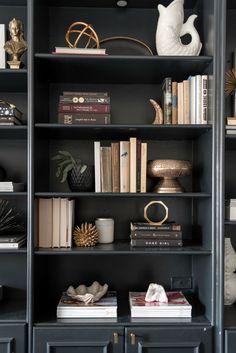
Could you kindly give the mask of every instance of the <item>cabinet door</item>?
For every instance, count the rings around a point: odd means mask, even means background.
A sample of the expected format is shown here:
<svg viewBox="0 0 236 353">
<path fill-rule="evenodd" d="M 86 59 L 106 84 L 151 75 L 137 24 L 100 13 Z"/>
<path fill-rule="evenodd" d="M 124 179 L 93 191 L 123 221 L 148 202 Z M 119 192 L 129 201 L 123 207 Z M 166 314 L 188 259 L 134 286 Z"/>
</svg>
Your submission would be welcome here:
<svg viewBox="0 0 236 353">
<path fill-rule="evenodd" d="M 211 328 L 185 327 L 169 327 L 160 327 L 130 328 L 126 329 L 126 353 L 196 353 L 212 353 L 212 339 Z"/>
<path fill-rule="evenodd" d="M 123 353 L 123 328 L 117 327 L 112 328 L 102 327 L 63 327 L 54 328 L 50 327 L 34 328 L 34 353 Z"/>
<path fill-rule="evenodd" d="M 236 330 L 226 330 L 225 333 L 225 353 L 235 353 L 236 349 Z"/>
<path fill-rule="evenodd" d="M 0 327 L 0 352 L 3 353 L 25 353 L 25 325 L 21 325 L 15 324 L 10 325 L 1 324 Z"/>
</svg>

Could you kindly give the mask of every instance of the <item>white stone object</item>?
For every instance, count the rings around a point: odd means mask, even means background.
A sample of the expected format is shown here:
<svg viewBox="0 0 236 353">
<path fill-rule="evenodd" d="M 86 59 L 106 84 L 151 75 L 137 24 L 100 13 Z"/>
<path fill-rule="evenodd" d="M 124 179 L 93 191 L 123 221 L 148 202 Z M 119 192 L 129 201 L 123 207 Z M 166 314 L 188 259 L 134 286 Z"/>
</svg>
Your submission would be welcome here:
<svg viewBox="0 0 236 353">
<path fill-rule="evenodd" d="M 233 272 L 236 270 L 236 254 L 232 246 L 230 238 L 225 238 L 225 258 L 224 289 L 224 304 L 227 305 L 232 305 L 236 300 L 236 273 Z"/>
<path fill-rule="evenodd" d="M 156 33 L 156 47 L 158 55 L 181 56 L 190 56 L 199 55 L 201 50 L 202 46 L 199 35 L 194 25 L 194 22 L 198 15 L 191 15 L 184 24 L 184 0 L 173 0 L 167 8 L 160 4 L 158 6 L 159 16 Z M 191 37 L 191 42 L 187 44 L 183 44 L 180 38 L 186 34 L 189 34 Z"/>
<path fill-rule="evenodd" d="M 150 302 L 156 301 L 164 303 L 168 303 L 168 299 L 164 289 L 163 286 L 160 285 L 155 283 L 150 283 L 145 297 L 145 301 Z"/>
</svg>

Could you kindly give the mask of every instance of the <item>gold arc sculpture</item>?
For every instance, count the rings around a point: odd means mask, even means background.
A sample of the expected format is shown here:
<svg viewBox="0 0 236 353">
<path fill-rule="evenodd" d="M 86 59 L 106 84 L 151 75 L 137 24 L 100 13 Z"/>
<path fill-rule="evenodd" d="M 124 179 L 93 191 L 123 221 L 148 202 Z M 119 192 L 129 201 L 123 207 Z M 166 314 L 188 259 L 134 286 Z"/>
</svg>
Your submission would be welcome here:
<svg viewBox="0 0 236 353">
<path fill-rule="evenodd" d="M 100 47 L 99 43 L 99 39 L 97 34 L 96 32 L 91 25 L 84 22 L 73 22 L 69 27 L 66 33 L 65 38 L 65 39 L 67 43 L 70 48 L 77 48 L 79 43 L 83 37 L 87 37 L 87 41 L 84 47 L 85 48 L 91 48 L 95 46 L 98 48 Z M 70 38 L 72 34 L 76 33 L 78 35 L 73 43 L 72 42 Z"/>
<path fill-rule="evenodd" d="M 150 201 L 144 208 L 144 217 L 147 222 L 152 225 L 160 225 L 164 223 L 168 218 L 168 207 L 161 201 Z M 165 211 L 165 215 L 162 220 L 154 222 L 155 221 L 150 220 L 148 216 L 147 215 L 148 208 L 154 204 L 158 204 L 162 206 L 164 206 L 163 207 Z"/>
</svg>

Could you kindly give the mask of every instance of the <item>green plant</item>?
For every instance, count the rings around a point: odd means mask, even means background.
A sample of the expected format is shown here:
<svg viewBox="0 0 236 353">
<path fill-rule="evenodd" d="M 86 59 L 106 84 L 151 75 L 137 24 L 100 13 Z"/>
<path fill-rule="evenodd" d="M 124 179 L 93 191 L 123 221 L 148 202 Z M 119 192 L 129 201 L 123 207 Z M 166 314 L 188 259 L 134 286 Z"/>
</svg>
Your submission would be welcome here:
<svg viewBox="0 0 236 353">
<path fill-rule="evenodd" d="M 69 172 L 73 169 L 75 169 L 78 174 L 83 174 L 86 169 L 87 169 L 87 165 L 83 164 L 80 159 L 76 158 L 73 157 L 70 152 L 66 151 L 58 151 L 58 154 L 53 157 L 52 156 L 52 160 L 55 160 L 57 164 L 57 168 L 56 175 L 57 178 L 60 178 L 61 183 L 65 182 L 66 178 L 67 180 L 68 172 Z"/>
</svg>

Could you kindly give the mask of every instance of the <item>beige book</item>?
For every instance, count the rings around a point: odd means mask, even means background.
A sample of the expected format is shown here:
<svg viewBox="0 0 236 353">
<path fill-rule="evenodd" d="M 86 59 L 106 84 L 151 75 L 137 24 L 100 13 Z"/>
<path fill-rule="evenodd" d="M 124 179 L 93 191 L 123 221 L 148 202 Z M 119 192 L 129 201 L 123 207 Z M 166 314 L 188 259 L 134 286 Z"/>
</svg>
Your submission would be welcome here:
<svg viewBox="0 0 236 353">
<path fill-rule="evenodd" d="M 68 218 L 68 233 L 67 245 L 68 247 L 72 247 L 72 241 L 74 225 L 74 205 L 75 201 L 73 200 L 68 200 L 67 206 Z"/>
<path fill-rule="evenodd" d="M 108 147 L 101 147 L 100 149 L 100 153 L 101 161 L 100 159 L 101 171 L 101 191 L 104 192 L 112 192 L 112 184 L 111 165 L 111 148 L 110 146 Z"/>
<path fill-rule="evenodd" d="M 178 124 L 183 124 L 183 82 L 179 82 L 178 85 Z"/>
<path fill-rule="evenodd" d="M 39 247 L 48 248 L 52 247 L 52 243 L 53 217 L 53 213 L 52 215 L 53 209 L 52 202 L 52 198 L 48 199 L 39 198 L 39 203 Z"/>
<path fill-rule="evenodd" d="M 130 140 L 130 192 L 131 192 L 135 193 L 137 190 L 137 138 L 135 137 L 131 137 Z"/>
<path fill-rule="evenodd" d="M 175 81 L 173 82 L 172 83 L 172 124 L 178 124 L 178 105 L 177 107 L 178 99 L 178 86 L 176 81 Z"/>
<path fill-rule="evenodd" d="M 120 141 L 120 192 L 129 192 L 130 190 L 130 148 L 129 144 L 130 145 L 129 141 Z"/>
<path fill-rule="evenodd" d="M 227 117 L 227 125 L 236 125 L 236 117 Z"/>
<path fill-rule="evenodd" d="M 95 192 L 101 192 L 101 179 L 100 162 L 100 141 L 94 141 L 94 161 L 95 179 Z"/>
<path fill-rule="evenodd" d="M 190 90 L 189 84 L 189 80 L 184 80 L 183 83 L 183 123 L 186 124 L 190 124 L 190 97 L 189 88 Z"/>
<path fill-rule="evenodd" d="M 143 143 L 145 142 L 141 143 L 141 184 L 140 191 L 141 193 L 145 193 L 146 192 L 146 188 L 147 170 L 147 143 Z"/>
<path fill-rule="evenodd" d="M 61 203 L 60 222 L 60 247 L 67 247 L 68 245 L 68 213 L 67 209 L 68 205 L 68 200 L 65 198 L 61 198 Z"/>
<path fill-rule="evenodd" d="M 115 142 L 111 143 L 111 154 L 112 172 L 112 191 L 115 192 L 120 192 L 120 154 L 119 150 L 120 146 L 119 147 L 119 142 Z"/>
<path fill-rule="evenodd" d="M 52 247 L 60 247 L 60 215 L 61 199 L 59 198 L 54 198 L 52 199 L 53 215 L 53 219 L 52 223 L 53 227 L 52 234 Z"/>
</svg>

